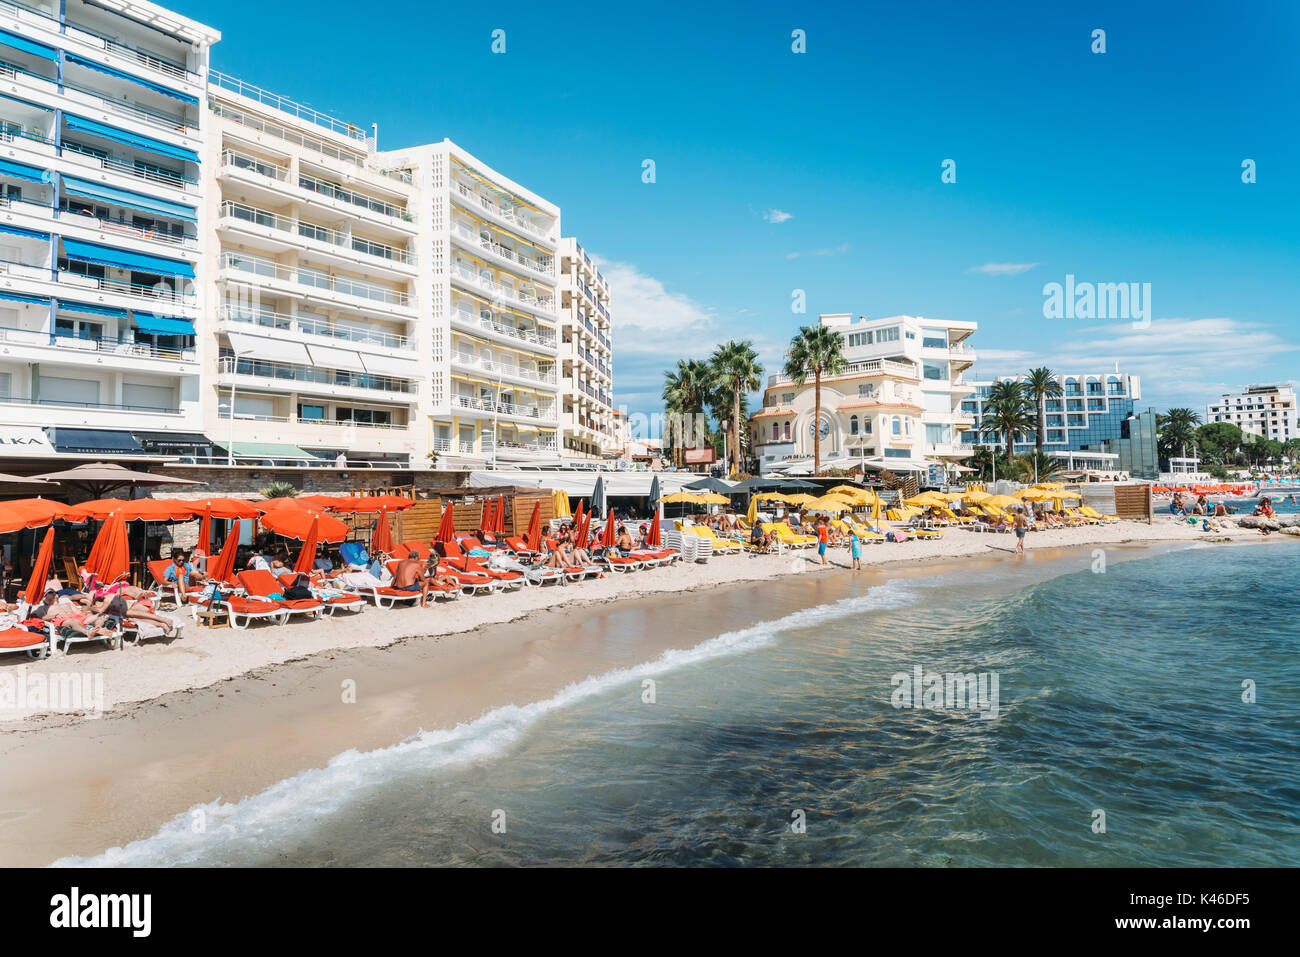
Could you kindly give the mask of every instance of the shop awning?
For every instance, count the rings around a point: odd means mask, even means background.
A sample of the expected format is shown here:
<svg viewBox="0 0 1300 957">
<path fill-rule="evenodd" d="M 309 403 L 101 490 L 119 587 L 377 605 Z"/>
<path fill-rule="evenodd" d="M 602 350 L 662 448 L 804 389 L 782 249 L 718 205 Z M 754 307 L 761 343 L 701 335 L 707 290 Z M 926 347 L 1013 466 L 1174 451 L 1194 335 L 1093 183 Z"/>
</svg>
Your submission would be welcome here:
<svg viewBox="0 0 1300 957">
<path fill-rule="evenodd" d="M 57 308 L 61 311 L 68 311 L 91 315 L 102 316 L 123 320 L 127 319 L 128 315 L 125 310 L 95 305 L 85 304 L 61 300 L 57 300 Z"/>
<path fill-rule="evenodd" d="M 160 447 L 185 448 L 195 449 L 208 447 L 215 444 L 204 435 L 193 433 L 178 433 L 147 431 L 132 431 L 133 437 L 147 449 L 154 450 Z"/>
<path fill-rule="evenodd" d="M 46 431 L 56 450 L 61 453 L 97 454 L 102 453 L 131 454 L 144 454 L 144 449 L 131 433 L 103 430 L 93 430 L 53 427 Z"/>
<path fill-rule="evenodd" d="M 47 242 L 51 236 L 47 233 L 16 226 L 6 223 L 0 222 L 0 233 L 9 234 L 27 238 L 36 238 Z"/>
<path fill-rule="evenodd" d="M 143 254 L 64 237 L 63 241 L 66 257 L 72 260 L 156 274 L 190 278 L 195 276 L 193 266 L 187 262 Z"/>
<path fill-rule="evenodd" d="M 51 182 L 52 174 L 47 170 L 6 159 L 0 159 L 0 174 L 32 182 L 45 184 Z"/>
<path fill-rule="evenodd" d="M 313 364 L 305 345 L 296 341 L 232 332 L 228 334 L 232 349 L 238 357 L 248 357 L 271 361 L 277 361 L 301 365 L 309 365 Z"/>
<path fill-rule="evenodd" d="M 79 56 L 68 54 L 66 59 L 71 62 L 108 75 L 134 83 L 166 96 L 173 98 L 192 105 L 197 105 L 198 101 L 196 97 L 170 88 Z"/>
<path fill-rule="evenodd" d="M 38 427 L 32 427 L 9 425 L 0 425 L 0 457 L 18 457 L 30 455 L 52 455 L 55 451 L 44 431 Z"/>
<path fill-rule="evenodd" d="M 6 30 L 0 30 L 0 43 L 55 62 L 58 55 L 56 49 Z"/>
<path fill-rule="evenodd" d="M 418 362 L 413 359 L 402 359 L 384 355 L 362 353 L 362 360 L 368 373 L 375 375 L 381 375 L 404 379 L 416 379 L 419 375 Z"/>
<path fill-rule="evenodd" d="M 106 124 L 65 113 L 66 123 L 70 129 L 93 134 L 127 145 L 150 152 L 195 163 L 201 162 L 196 152 L 187 148 L 170 144 L 113 127 Z"/>
<path fill-rule="evenodd" d="M 252 442 L 235 442 L 221 444 L 222 449 L 227 449 L 236 457 L 258 458 L 265 459 L 290 459 L 308 461 L 315 461 L 317 457 L 295 446 L 287 444 Z"/>
<path fill-rule="evenodd" d="M 356 351 L 327 346 L 313 344 L 307 346 L 313 364 L 325 368 L 338 369 L 363 373 L 368 370 L 362 363 L 360 355 Z"/>
<path fill-rule="evenodd" d="M 142 332 L 159 335 L 176 335 L 193 336 L 197 334 L 194 326 L 190 321 L 178 318 L 159 316 L 147 313 L 135 312 L 134 317 L 136 325 Z"/>
<path fill-rule="evenodd" d="M 63 189 L 68 193 L 120 205 L 139 210 L 177 218 L 192 222 L 196 221 L 196 210 L 192 207 L 147 196 L 130 191 L 64 176 L 62 180 Z"/>
</svg>

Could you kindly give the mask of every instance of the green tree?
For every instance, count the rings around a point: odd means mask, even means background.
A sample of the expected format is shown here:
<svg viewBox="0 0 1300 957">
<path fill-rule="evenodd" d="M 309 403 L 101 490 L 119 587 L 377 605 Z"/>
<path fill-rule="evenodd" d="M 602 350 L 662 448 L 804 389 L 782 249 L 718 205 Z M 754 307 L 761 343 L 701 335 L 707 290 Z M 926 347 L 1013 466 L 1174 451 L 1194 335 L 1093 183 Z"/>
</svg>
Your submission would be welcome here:
<svg viewBox="0 0 1300 957">
<path fill-rule="evenodd" d="M 1014 458 L 1014 444 L 1016 435 L 1027 432 L 1034 426 L 1034 412 L 1023 383 L 1012 380 L 999 380 L 993 384 L 984 404 L 983 426 L 989 430 L 997 433 L 1005 440 L 1007 459 Z"/>
<path fill-rule="evenodd" d="M 815 410 L 813 424 L 814 474 L 820 474 L 820 462 L 821 384 L 823 375 L 838 375 L 848 367 L 843 354 L 844 337 L 832 328 L 821 325 L 801 327 L 798 333 L 791 339 L 789 352 L 783 371 L 797 386 L 803 386 L 810 375 L 814 380 Z"/>
<path fill-rule="evenodd" d="M 763 370 L 750 341 L 731 340 L 717 347 L 710 359 L 711 378 L 716 387 L 725 389 L 731 397 L 732 412 L 728 432 L 728 444 L 732 451 L 730 458 L 730 471 L 733 475 L 741 469 L 743 450 L 743 394 L 760 389 Z"/>
<path fill-rule="evenodd" d="M 1048 397 L 1058 397 L 1062 395 L 1063 389 L 1052 370 L 1046 367 L 1040 367 L 1029 370 L 1024 383 L 1025 391 L 1034 404 L 1036 416 L 1036 427 L 1035 448 L 1038 455 L 1042 456 L 1046 437 L 1046 401 Z"/>
<path fill-rule="evenodd" d="M 702 413 L 709 394 L 711 382 L 711 371 L 706 361 L 695 359 L 683 359 L 678 361 L 676 369 L 665 371 L 662 395 L 665 403 L 665 410 L 671 418 L 670 434 L 673 445 L 674 464 L 680 468 L 682 464 L 682 449 L 685 439 L 685 433 L 689 427 L 691 440 L 698 441 L 705 437 L 694 435 L 695 416 Z"/>
<path fill-rule="evenodd" d="M 266 499 L 289 498 L 295 498 L 298 494 L 298 490 L 290 483 L 286 481 L 275 481 L 259 491 Z"/>
<path fill-rule="evenodd" d="M 1201 458 L 1210 463 L 1218 463 L 1226 465 L 1237 460 L 1244 438 L 1242 430 L 1236 425 L 1226 422 L 1215 422 L 1200 426 L 1196 432 L 1196 445 Z"/>
</svg>

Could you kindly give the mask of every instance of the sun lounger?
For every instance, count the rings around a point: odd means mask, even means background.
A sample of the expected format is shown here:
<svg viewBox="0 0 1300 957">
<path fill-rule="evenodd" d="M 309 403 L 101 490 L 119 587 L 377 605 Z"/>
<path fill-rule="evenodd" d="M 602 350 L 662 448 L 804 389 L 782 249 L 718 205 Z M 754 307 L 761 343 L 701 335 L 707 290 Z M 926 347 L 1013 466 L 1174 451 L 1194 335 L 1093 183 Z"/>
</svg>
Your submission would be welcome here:
<svg viewBox="0 0 1300 957">
<path fill-rule="evenodd" d="M 817 544 L 816 538 L 798 535 L 783 522 L 777 523 L 766 523 L 761 526 L 765 533 L 775 536 L 777 540 L 792 548 L 810 548 Z"/>
<path fill-rule="evenodd" d="M 24 653 L 30 658 L 42 659 L 50 655 L 51 645 L 49 631 L 43 627 L 40 633 L 21 628 L 11 628 L 0 631 L 0 654 L 13 653 Z"/>
<path fill-rule="evenodd" d="M 183 595 L 178 582 L 167 580 L 165 576 L 166 570 L 173 563 L 168 560 L 148 561 L 146 567 L 151 576 L 162 599 L 169 600 L 177 607 L 197 598 L 203 590 L 203 585 L 192 586 L 185 589 Z"/>
<path fill-rule="evenodd" d="M 640 570 L 645 567 L 644 563 L 637 559 L 623 556 L 612 549 L 607 549 L 598 555 L 593 556 L 595 562 L 602 564 L 612 572 L 620 572 L 625 573 Z"/>
<path fill-rule="evenodd" d="M 461 545 L 455 541 L 443 543 L 436 543 L 435 548 L 441 559 L 441 563 L 459 572 L 486 576 L 500 583 L 501 587 L 506 590 L 517 590 L 525 585 L 524 575 L 517 571 L 490 568 L 488 563 L 491 556 L 473 556 L 462 550 Z M 480 546 L 474 537 L 466 537 L 461 540 L 471 547 Z"/>
<path fill-rule="evenodd" d="M 739 554 L 742 550 L 741 545 L 733 540 L 719 537 L 708 525 L 697 525 L 692 529 L 697 536 L 709 541 L 712 553 L 721 554 Z"/>
<path fill-rule="evenodd" d="M 313 619 L 321 616 L 325 604 L 314 599 L 273 599 L 272 595 L 282 593 L 282 586 L 268 570 L 251 570 L 238 573 L 238 579 L 250 598 L 263 599 L 275 601 L 289 615 L 303 615 Z"/>
<path fill-rule="evenodd" d="M 332 616 L 340 612 L 360 613 L 366 605 L 363 596 L 353 590 L 340 586 L 336 587 L 325 584 L 324 579 L 312 578 L 313 587 L 346 593 L 340 595 L 318 596 L 314 599 L 323 604 L 322 615 Z M 297 579 L 297 573 L 290 572 L 276 576 L 282 588 L 291 587 Z"/>
<path fill-rule="evenodd" d="M 53 622 L 47 622 L 46 626 L 52 648 L 57 651 L 59 647 L 59 641 L 63 642 L 62 654 L 67 654 L 72 643 L 81 644 L 103 641 L 116 651 L 122 647 L 123 635 L 123 628 L 121 622 L 111 633 L 100 635 L 87 635 L 68 629 L 62 634 Z"/>
</svg>

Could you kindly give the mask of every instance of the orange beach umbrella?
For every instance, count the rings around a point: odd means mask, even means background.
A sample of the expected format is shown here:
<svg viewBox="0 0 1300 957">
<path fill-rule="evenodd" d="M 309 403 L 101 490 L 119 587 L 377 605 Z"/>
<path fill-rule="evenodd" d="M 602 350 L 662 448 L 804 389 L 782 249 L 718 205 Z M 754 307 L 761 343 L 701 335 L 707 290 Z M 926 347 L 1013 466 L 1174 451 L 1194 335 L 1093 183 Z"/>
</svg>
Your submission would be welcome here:
<svg viewBox="0 0 1300 957">
<path fill-rule="evenodd" d="M 491 530 L 493 526 L 494 516 L 494 507 L 492 502 L 489 500 L 484 502 L 480 518 L 479 529 L 483 533 Z"/>
<path fill-rule="evenodd" d="M 454 526 L 453 507 L 453 503 L 448 501 L 443 510 L 437 533 L 435 537 L 435 542 L 445 543 L 453 540 L 455 532 Z"/>
<path fill-rule="evenodd" d="M 298 556 L 294 566 L 294 572 L 308 574 L 313 570 L 319 531 L 320 514 L 315 514 L 312 519 Z"/>
<path fill-rule="evenodd" d="M 530 518 L 526 533 L 524 537 L 526 545 L 531 549 L 535 550 L 539 548 L 541 539 L 540 518 L 540 501 L 535 501 L 534 508 Z"/>
<path fill-rule="evenodd" d="M 615 529 L 616 521 L 614 513 L 610 510 L 606 523 L 602 532 L 601 544 L 607 548 L 612 548 L 615 544 Z"/>
<path fill-rule="evenodd" d="M 349 530 L 346 524 L 313 508 L 307 507 L 297 508 L 277 508 L 266 513 L 261 521 L 264 528 L 283 537 L 304 541 L 309 534 L 315 534 L 317 541 L 334 543 L 343 541 L 348 535 Z"/>
<path fill-rule="evenodd" d="M 77 522 L 85 522 L 85 516 L 78 513 L 75 508 L 41 498 L 0 501 L 0 534 L 18 531 L 24 529 L 44 527 L 59 519 Z"/>
<path fill-rule="evenodd" d="M 166 522 L 190 520 L 203 513 L 203 509 L 188 501 L 172 499 L 136 499 L 126 500 L 109 498 L 80 503 L 71 509 L 85 517 L 104 520 L 117 513 L 124 521 Z"/>
<path fill-rule="evenodd" d="M 91 549 L 91 557 L 85 566 L 88 571 L 97 575 L 100 582 L 107 585 L 126 575 L 129 569 L 129 561 L 126 520 L 120 513 L 116 511 L 110 515 L 101 528 Z"/>
<path fill-rule="evenodd" d="M 498 535 L 504 535 L 505 531 L 505 522 L 504 517 L 505 513 L 504 500 L 504 496 L 499 494 L 494 525 L 492 531 Z"/>
<path fill-rule="evenodd" d="M 390 554 L 394 551 L 394 544 L 391 531 L 386 512 L 380 512 L 371 539 L 370 547 L 372 552 Z"/>
<path fill-rule="evenodd" d="M 204 509 L 200 526 L 196 548 L 203 550 L 202 551 L 204 555 L 211 555 L 211 507 L 207 505 Z"/>
<path fill-rule="evenodd" d="M 54 529 L 50 526 L 44 536 L 33 567 L 30 580 L 24 597 L 29 604 L 34 604 L 38 603 L 43 594 L 50 575 L 52 564 Z"/>
<path fill-rule="evenodd" d="M 218 556 L 210 562 L 207 569 L 209 577 L 218 582 L 229 582 L 234 580 L 234 568 L 240 528 L 240 520 L 234 520 L 230 527 L 222 549 Z"/>
<path fill-rule="evenodd" d="M 646 544 L 652 547 L 661 547 L 660 517 L 657 510 L 656 510 L 647 535 Z"/>
</svg>

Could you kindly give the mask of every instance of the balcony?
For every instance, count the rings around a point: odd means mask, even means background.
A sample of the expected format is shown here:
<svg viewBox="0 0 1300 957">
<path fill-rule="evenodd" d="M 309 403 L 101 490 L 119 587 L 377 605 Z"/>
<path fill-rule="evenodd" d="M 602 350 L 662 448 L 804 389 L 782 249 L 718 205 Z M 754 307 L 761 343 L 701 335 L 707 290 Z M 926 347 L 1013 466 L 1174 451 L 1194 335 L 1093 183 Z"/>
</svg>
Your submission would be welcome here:
<svg viewBox="0 0 1300 957">
<path fill-rule="evenodd" d="M 160 243 L 175 248 L 196 250 L 198 246 L 197 236 L 180 231 L 175 232 L 164 229 L 145 228 L 123 219 L 96 216 L 82 210 L 75 210 L 63 205 L 59 210 L 61 222 L 95 231 L 100 234 L 97 238 L 103 242 L 112 243 L 115 237 L 125 237 L 150 242 Z"/>
<path fill-rule="evenodd" d="M 179 173 L 162 168 L 140 160 L 127 161 L 100 154 L 80 145 L 65 140 L 61 145 L 61 155 L 77 163 L 128 176 L 151 184 L 165 186 L 181 190 L 194 189 L 198 184 L 197 180 Z"/>
<path fill-rule="evenodd" d="M 466 224 L 455 222 L 452 228 L 452 236 L 475 251 L 486 254 L 497 259 L 506 264 L 507 268 L 521 266 L 552 283 L 556 280 L 553 273 L 553 259 L 545 257 L 534 260 L 518 251 L 507 248 L 492 240 L 483 238 L 480 233 Z"/>
<path fill-rule="evenodd" d="M 218 412 L 218 419 L 224 422 L 230 422 L 233 417 L 234 422 L 261 423 L 280 425 L 296 425 L 322 429 L 327 428 L 356 428 L 391 431 L 408 429 L 408 423 L 402 422 L 379 423 L 332 419 L 308 418 L 295 415 L 283 416 L 270 416 L 235 413 L 232 418 L 228 405 L 220 408 Z"/>
<path fill-rule="evenodd" d="M 866 375 L 889 375 L 918 380 L 919 374 L 914 364 L 882 359 L 870 359 L 848 363 L 844 373 L 834 377 L 823 377 L 824 383 L 830 378 L 840 379 Z M 773 374 L 768 377 L 768 388 L 784 385 L 793 386 L 793 380 L 781 374 Z"/>
<path fill-rule="evenodd" d="M 376 329 L 356 329 L 344 326 L 336 326 L 320 320 L 301 318 L 271 311 L 256 311 L 243 307 L 226 305 L 220 308 L 218 315 L 223 322 L 258 326 L 296 334 L 347 342 L 356 346 L 372 346 L 405 351 L 415 351 L 415 342 L 408 337 Z"/>
<path fill-rule="evenodd" d="M 552 422 L 556 421 L 556 408 L 555 404 L 529 405 L 499 401 L 494 402 L 478 397 L 452 395 L 450 405 L 453 410 L 469 410 L 490 415 L 503 415 L 526 419 Z"/>
<path fill-rule="evenodd" d="M 242 358 L 226 355 L 218 360 L 218 376 L 228 380 L 233 376 L 262 379 L 266 388 L 280 388 L 328 394 L 340 389 L 364 393 L 387 393 L 395 397 L 416 396 L 416 385 L 410 381 L 381 376 L 264 360 Z"/>
<path fill-rule="evenodd" d="M 17 407 L 28 407 L 34 409 L 83 411 L 89 413 L 109 413 L 109 418 L 100 418 L 89 424 L 122 425 L 120 413 L 128 413 L 135 415 L 160 415 L 173 416 L 180 415 L 182 410 L 178 407 L 159 407 L 112 403 L 88 402 L 73 402 L 45 399 L 32 399 L 28 397 L 0 395 L 0 405 L 6 406 L 6 417 L 10 408 Z M 47 425 L 51 424 L 49 411 L 37 417 L 39 424 Z M 59 424 L 65 424 L 63 417 L 59 417 Z"/>
<path fill-rule="evenodd" d="M 376 286 L 344 276 L 333 276 L 281 265 L 270 260 L 231 252 L 223 252 L 219 265 L 222 270 L 234 270 L 244 274 L 289 284 L 298 288 L 296 292 L 302 295 L 315 295 L 317 291 L 323 290 L 363 301 L 370 305 L 380 305 L 408 309 L 413 308 L 413 301 L 407 294 Z"/>
<path fill-rule="evenodd" d="M 0 354 L 21 358 L 29 350 L 43 350 L 37 361 L 74 364 L 103 364 L 108 357 L 110 365 L 136 359 L 153 360 L 176 363 L 194 363 L 198 360 L 193 348 L 181 350 L 160 348 L 149 343 L 103 338 L 65 336 L 55 333 L 53 339 L 48 331 L 0 327 Z M 50 357 L 49 350 L 55 350 L 59 355 Z"/>
<path fill-rule="evenodd" d="M 414 266 L 414 256 L 407 251 L 387 244 L 354 236 L 348 232 L 336 230 L 231 201 L 221 203 L 220 212 L 224 225 L 238 227 L 240 223 L 261 227 L 291 236 L 304 241 L 319 243 L 341 248 L 351 253 L 407 266 Z"/>
<path fill-rule="evenodd" d="M 462 367 L 486 373 L 492 376 L 502 376 L 554 386 L 558 380 L 553 369 L 548 372 L 483 358 L 472 354 L 457 352 L 452 355 L 451 362 Z"/>
<path fill-rule="evenodd" d="M 541 327 L 528 329 L 495 320 L 487 319 L 464 310 L 458 309 L 451 313 L 453 323 L 506 338 L 515 341 L 537 346 L 549 350 L 555 350 L 557 341 L 554 331 Z"/>
<path fill-rule="evenodd" d="M 515 288 L 480 275 L 473 270 L 459 263 L 454 263 L 449 267 L 452 278 L 460 282 L 529 309 L 550 319 L 554 320 L 555 298 L 544 298 L 520 291 Z"/>
<path fill-rule="evenodd" d="M 548 243 L 553 243 L 551 237 L 529 219 L 516 213 L 510 208 L 501 206 L 490 197 L 476 192 L 466 184 L 455 181 L 452 195 L 462 201 L 467 203 L 473 211 L 486 213 L 506 226 L 524 231 L 536 238 Z"/>
<path fill-rule="evenodd" d="M 209 70 L 209 82 L 217 86 L 296 118 L 316 125 L 332 133 L 346 137 L 364 146 L 367 138 L 364 129 L 354 124 L 340 120 L 287 98 L 246 83 L 239 79 L 216 70 Z"/>
<path fill-rule="evenodd" d="M 539 439 L 532 442 L 527 442 L 515 440 L 500 439 L 495 443 L 498 453 L 504 452 L 508 453 L 517 452 L 533 454 L 554 454 L 557 450 L 557 444 L 554 438 L 548 439 Z"/>
<path fill-rule="evenodd" d="M 97 292 L 102 294 L 122 296 L 152 304 L 163 302 L 192 307 L 196 302 L 194 292 L 174 289 L 161 282 L 151 285 L 140 284 L 128 280 L 92 277 L 60 269 L 58 273 L 58 283 L 62 286 L 67 286 L 80 290 Z"/>
</svg>

